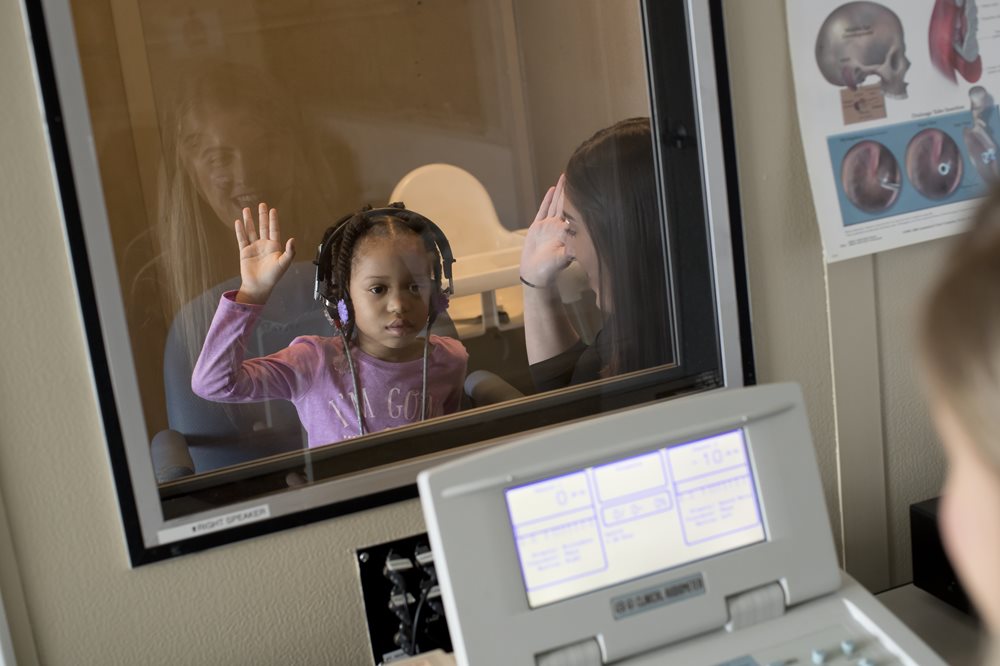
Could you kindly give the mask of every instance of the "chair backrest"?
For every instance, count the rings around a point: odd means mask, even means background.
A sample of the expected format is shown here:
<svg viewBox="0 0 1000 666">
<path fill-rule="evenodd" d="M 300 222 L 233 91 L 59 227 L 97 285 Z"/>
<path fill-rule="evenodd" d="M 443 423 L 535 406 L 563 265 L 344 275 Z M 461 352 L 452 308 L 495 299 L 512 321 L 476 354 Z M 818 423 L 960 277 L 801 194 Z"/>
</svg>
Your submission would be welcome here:
<svg viewBox="0 0 1000 666">
<path fill-rule="evenodd" d="M 455 257 L 466 256 L 510 247 L 520 244 L 520 239 L 501 224 L 489 193 L 475 176 L 461 168 L 450 164 L 436 163 L 419 167 L 406 174 L 395 187 L 389 201 L 402 201 L 407 207 L 429 218 L 446 233 Z"/>
</svg>

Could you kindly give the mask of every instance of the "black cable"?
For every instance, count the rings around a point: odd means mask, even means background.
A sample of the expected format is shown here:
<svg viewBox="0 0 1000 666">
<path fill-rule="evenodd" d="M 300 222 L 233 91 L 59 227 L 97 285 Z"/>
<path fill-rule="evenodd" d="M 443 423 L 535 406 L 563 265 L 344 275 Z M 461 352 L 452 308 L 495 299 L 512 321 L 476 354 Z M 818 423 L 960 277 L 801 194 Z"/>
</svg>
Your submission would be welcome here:
<svg viewBox="0 0 1000 666">
<path fill-rule="evenodd" d="M 421 596 L 415 610 L 412 627 L 411 640 L 411 644 L 414 650 L 414 654 L 419 654 L 419 649 L 417 645 L 416 640 L 419 625 L 419 621 L 422 608 L 427 598 L 431 586 L 426 588 L 422 591 Z"/>
<path fill-rule="evenodd" d="M 407 645 L 408 629 L 412 627 L 410 612 L 410 604 L 408 599 L 413 597 L 408 592 L 405 573 L 413 569 L 413 565 L 410 559 L 398 554 L 391 548 L 386 557 L 382 572 L 384 577 L 392 583 L 389 600 L 389 609 L 400 621 L 398 630 L 394 638 L 397 645 L 408 655 L 414 654 L 411 650 L 412 645 Z M 398 597 L 398 603 L 393 603 L 394 597 Z"/>
<path fill-rule="evenodd" d="M 428 603 L 430 594 L 437 584 L 436 571 L 433 562 L 433 555 L 429 547 L 425 545 L 418 545 L 414 552 L 414 560 L 421 569 L 426 577 L 420 584 L 421 593 L 414 614 L 411 637 L 411 643 L 414 648 L 414 654 L 420 654 L 417 643 L 417 638 L 419 630 L 419 622 L 424 605 Z"/>
</svg>

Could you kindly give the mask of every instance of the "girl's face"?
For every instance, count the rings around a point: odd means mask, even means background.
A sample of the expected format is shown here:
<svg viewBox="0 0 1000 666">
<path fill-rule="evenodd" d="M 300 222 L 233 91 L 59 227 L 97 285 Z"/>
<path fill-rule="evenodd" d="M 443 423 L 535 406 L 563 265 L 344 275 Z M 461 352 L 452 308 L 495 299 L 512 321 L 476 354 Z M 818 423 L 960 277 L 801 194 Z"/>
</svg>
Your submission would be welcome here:
<svg viewBox="0 0 1000 666">
<path fill-rule="evenodd" d="M 565 246 L 568 254 L 577 261 L 587 274 L 590 288 L 597 294 L 599 304 L 601 293 L 599 282 L 600 266 L 596 248 L 583 218 L 568 196 L 564 195 L 563 206 L 563 216 L 567 222 Z"/>
<path fill-rule="evenodd" d="M 952 410 L 938 400 L 933 409 L 935 422 L 943 442 L 949 465 L 939 517 L 943 540 L 950 559 L 963 582 L 967 591 L 993 635 L 1000 635 L 1000 475 L 982 456 L 955 416 Z"/>
<path fill-rule="evenodd" d="M 199 111 L 192 112 L 185 120 L 181 145 L 184 162 L 202 197 L 210 206 L 219 220 L 231 226 L 232 221 L 239 218 L 244 207 L 254 208 L 264 200 L 273 207 L 281 207 L 281 202 L 292 186 L 293 161 L 288 133 L 275 128 L 279 120 L 255 117 L 250 113 L 219 108 L 211 105 Z"/>
<path fill-rule="evenodd" d="M 432 282 L 430 261 L 422 240 L 416 234 L 405 233 L 392 237 L 366 237 L 355 246 L 349 290 L 353 306 L 359 345 L 363 351 L 379 359 L 397 362 L 418 359 L 423 353 L 423 343 L 416 338 L 427 323 Z"/>
</svg>

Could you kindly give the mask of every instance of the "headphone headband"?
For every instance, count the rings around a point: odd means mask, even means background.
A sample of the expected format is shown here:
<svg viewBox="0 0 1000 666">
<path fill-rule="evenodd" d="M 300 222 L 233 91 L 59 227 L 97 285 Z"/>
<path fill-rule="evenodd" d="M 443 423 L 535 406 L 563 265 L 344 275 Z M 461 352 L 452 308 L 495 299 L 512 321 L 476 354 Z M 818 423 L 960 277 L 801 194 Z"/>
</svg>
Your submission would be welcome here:
<svg viewBox="0 0 1000 666">
<path fill-rule="evenodd" d="M 421 224 L 430 232 L 441 259 L 443 276 L 447 281 L 448 285 L 444 292 L 449 295 L 453 293 L 452 265 L 456 261 L 453 255 L 447 238 L 443 231 L 427 217 L 406 208 L 402 202 L 392 202 L 387 207 L 375 208 L 368 206 L 357 212 L 343 216 L 325 231 L 314 261 L 316 267 L 314 287 L 314 299 L 322 302 L 328 307 L 335 307 L 330 298 L 334 288 L 333 277 L 332 254 L 337 238 L 341 236 L 349 223 L 357 216 L 361 216 L 366 222 L 378 217 L 390 217 L 398 219 L 413 231 L 419 231 L 413 227 Z"/>
</svg>

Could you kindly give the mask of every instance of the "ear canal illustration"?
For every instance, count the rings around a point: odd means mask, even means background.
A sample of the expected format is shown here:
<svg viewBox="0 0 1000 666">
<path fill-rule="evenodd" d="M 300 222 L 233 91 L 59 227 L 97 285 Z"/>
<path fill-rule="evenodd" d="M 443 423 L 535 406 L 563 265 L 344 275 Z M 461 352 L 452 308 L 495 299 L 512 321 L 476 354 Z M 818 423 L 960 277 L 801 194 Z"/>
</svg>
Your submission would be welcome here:
<svg viewBox="0 0 1000 666">
<path fill-rule="evenodd" d="M 957 83 L 956 73 L 970 83 L 976 83 L 982 75 L 982 60 L 980 56 L 977 34 L 978 26 L 978 12 L 976 0 L 936 0 L 929 26 L 929 52 L 933 65 L 949 80 Z"/>
<path fill-rule="evenodd" d="M 815 53 L 819 69 L 829 83 L 855 90 L 871 76 L 879 78 L 882 90 L 887 97 L 902 99 L 907 98 L 907 84 L 904 78 L 911 64 L 905 54 L 905 44 L 902 23 L 894 12 L 879 3 L 861 1 L 844 4 L 833 11 L 822 24 L 817 37 Z"/>
<path fill-rule="evenodd" d="M 953 193 L 961 181 L 963 170 L 962 156 L 956 143 L 951 137 L 939 129 L 929 128 L 916 134 L 907 145 L 905 161 L 907 175 L 916 190 L 930 199 L 942 199 Z"/>
<path fill-rule="evenodd" d="M 885 146 L 875 141 L 865 140 L 851 147 L 844 156 L 840 175 L 842 188 L 848 199 L 861 210 L 872 213 L 882 211 L 893 205 L 898 198 L 902 187 L 900 169 L 897 160 Z"/>
<path fill-rule="evenodd" d="M 993 183 L 1000 181 L 1000 167 L 997 160 L 1000 149 L 993 135 L 993 130 L 989 124 L 989 117 L 995 107 L 995 103 L 991 95 L 981 86 L 975 86 L 969 90 L 972 120 L 972 127 L 963 130 L 963 138 L 969 158 L 984 182 Z"/>
</svg>

